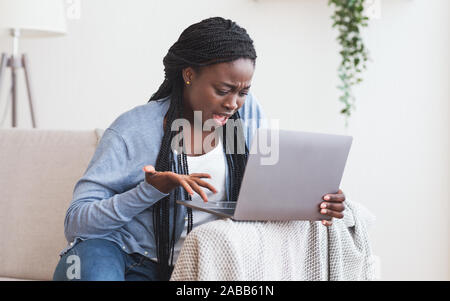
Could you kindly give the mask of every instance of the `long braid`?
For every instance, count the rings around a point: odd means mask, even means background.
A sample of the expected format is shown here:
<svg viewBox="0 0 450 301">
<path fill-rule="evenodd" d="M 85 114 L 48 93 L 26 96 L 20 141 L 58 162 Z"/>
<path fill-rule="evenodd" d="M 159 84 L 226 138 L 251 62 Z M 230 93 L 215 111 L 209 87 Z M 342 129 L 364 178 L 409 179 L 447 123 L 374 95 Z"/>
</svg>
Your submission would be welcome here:
<svg viewBox="0 0 450 301">
<path fill-rule="evenodd" d="M 202 67 L 223 62 L 229 62 L 242 58 L 252 59 L 254 65 L 257 56 L 251 39 L 244 28 L 238 26 L 235 22 L 219 17 L 212 17 L 187 27 L 181 34 L 178 40 L 170 48 L 163 60 L 164 65 L 165 79 L 158 89 L 151 97 L 149 102 L 170 96 L 170 105 L 166 115 L 166 123 L 159 153 L 154 168 L 159 171 L 174 171 L 175 165 L 180 174 L 189 174 L 186 155 L 184 151 L 175 158 L 171 148 L 171 141 L 177 133 L 171 131 L 171 125 L 175 119 L 182 118 L 183 110 L 183 96 L 184 82 L 182 76 L 182 69 L 192 67 L 195 71 L 200 72 Z M 175 200 L 180 197 L 180 192 L 184 192 L 185 199 L 190 199 L 190 195 L 183 189 L 178 187 L 167 196 L 158 201 L 153 207 L 153 225 L 157 250 L 158 268 L 161 280 L 169 280 L 169 261 L 173 266 L 173 256 L 175 241 L 175 230 L 177 214 L 180 210 L 179 205 L 175 204 Z M 245 141 L 236 141 L 237 137 L 243 137 L 242 127 L 233 131 L 235 148 L 239 143 L 245 146 L 245 154 L 239 154 L 227 151 L 226 135 L 224 135 L 223 143 L 229 174 L 229 185 L 228 189 L 231 193 L 229 200 L 237 200 L 241 182 L 247 160 L 248 150 Z M 193 225 L 192 209 L 187 208 L 188 220 L 187 233 L 191 232 Z M 173 225 L 172 232 L 169 228 L 171 201 L 174 208 Z M 235 120 L 240 119 L 237 111 L 231 118 Z M 184 139 L 180 140 L 184 148 Z M 223 126 L 223 133 L 226 133 L 225 126 Z"/>
<path fill-rule="evenodd" d="M 230 201 L 237 201 L 243 176 L 249 153 L 247 145 L 244 141 L 238 141 L 239 138 L 243 139 L 242 126 L 239 122 L 240 118 L 239 112 L 236 112 L 232 117 L 233 121 L 238 121 L 237 126 L 233 126 L 233 132 L 232 136 L 227 133 L 227 126 L 223 126 L 223 132 L 224 142 L 223 147 L 226 154 L 227 162 L 231 172 L 230 173 L 231 178 L 229 188 L 231 192 Z M 227 138 L 233 139 L 233 150 L 227 143 Z M 238 148 L 244 145 L 244 150 Z"/>
<path fill-rule="evenodd" d="M 193 226 L 193 219 L 192 208 L 188 207 L 187 210 L 188 220 L 187 231 L 187 235 L 192 230 Z M 187 158 L 185 153 L 183 153 L 183 163 L 185 167 L 186 173 L 187 174 L 189 174 L 188 166 L 187 162 Z M 184 191 L 185 193 L 185 199 L 187 199 L 191 200 L 191 196 L 186 192 L 188 191 Z"/>
</svg>

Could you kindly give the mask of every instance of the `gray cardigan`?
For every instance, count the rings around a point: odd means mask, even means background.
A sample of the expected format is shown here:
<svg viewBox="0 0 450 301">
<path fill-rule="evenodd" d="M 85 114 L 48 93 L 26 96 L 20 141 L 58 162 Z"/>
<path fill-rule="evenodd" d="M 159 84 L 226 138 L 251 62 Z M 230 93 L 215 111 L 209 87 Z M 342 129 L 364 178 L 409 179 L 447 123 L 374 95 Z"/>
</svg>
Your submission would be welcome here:
<svg viewBox="0 0 450 301">
<path fill-rule="evenodd" d="M 119 115 L 104 132 L 99 142 L 95 152 L 84 174 L 74 187 L 73 198 L 65 216 L 65 235 L 69 244 L 59 255 L 63 255 L 77 243 L 82 240 L 94 238 L 103 238 L 117 243 L 121 249 L 128 253 L 139 253 L 149 258 L 156 257 L 156 251 L 153 224 L 152 205 L 168 194 L 161 192 L 144 180 L 145 175 L 142 169 L 145 165 L 155 165 L 163 135 L 163 118 L 169 107 L 171 96 L 167 97 L 141 105 Z M 248 146 L 250 144 L 254 131 L 264 123 L 264 115 L 259 104 L 252 93 L 248 93 L 243 106 L 238 110 L 244 123 L 244 135 Z M 175 237 L 177 242 L 185 225 L 186 208 L 182 207 L 178 215 Z M 173 205 L 170 211 L 170 228 L 173 222 Z M 227 183 L 227 197 L 229 192 Z"/>
</svg>

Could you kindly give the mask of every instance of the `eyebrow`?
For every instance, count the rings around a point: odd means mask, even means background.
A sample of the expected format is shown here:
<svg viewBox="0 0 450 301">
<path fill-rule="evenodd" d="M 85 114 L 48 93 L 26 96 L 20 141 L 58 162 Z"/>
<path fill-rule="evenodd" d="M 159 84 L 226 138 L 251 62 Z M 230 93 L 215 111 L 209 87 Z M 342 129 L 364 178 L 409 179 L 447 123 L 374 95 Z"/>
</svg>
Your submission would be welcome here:
<svg viewBox="0 0 450 301">
<path fill-rule="evenodd" d="M 228 83 L 222 82 L 218 83 L 226 86 L 234 90 L 238 87 L 236 86 Z M 252 86 L 250 85 L 247 86 L 242 89 L 248 89 Z"/>
</svg>

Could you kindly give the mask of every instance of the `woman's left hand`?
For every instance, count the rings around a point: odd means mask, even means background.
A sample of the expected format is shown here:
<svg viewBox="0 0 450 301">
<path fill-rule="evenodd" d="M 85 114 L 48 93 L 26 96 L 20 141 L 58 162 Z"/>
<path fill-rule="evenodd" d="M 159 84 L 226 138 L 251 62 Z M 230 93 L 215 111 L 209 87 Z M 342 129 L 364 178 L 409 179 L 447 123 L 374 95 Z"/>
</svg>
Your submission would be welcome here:
<svg viewBox="0 0 450 301">
<path fill-rule="evenodd" d="M 345 208 L 344 206 L 345 196 L 340 188 L 337 194 L 326 194 L 323 198 L 325 201 L 320 204 L 320 213 L 331 217 L 340 219 L 344 217 L 343 212 Z M 322 224 L 326 226 L 332 226 L 332 220 L 322 220 Z"/>
</svg>

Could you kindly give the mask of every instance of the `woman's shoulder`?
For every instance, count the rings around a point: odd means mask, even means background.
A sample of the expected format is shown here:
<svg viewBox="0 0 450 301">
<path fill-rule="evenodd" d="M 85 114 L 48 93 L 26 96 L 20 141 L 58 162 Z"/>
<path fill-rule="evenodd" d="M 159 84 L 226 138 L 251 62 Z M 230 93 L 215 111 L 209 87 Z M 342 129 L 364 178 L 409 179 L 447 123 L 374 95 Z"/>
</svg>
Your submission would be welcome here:
<svg viewBox="0 0 450 301">
<path fill-rule="evenodd" d="M 250 92 L 249 92 L 244 103 L 240 109 L 238 110 L 241 118 L 245 120 L 250 119 L 261 119 L 265 117 L 265 115 L 260 104 L 258 99 L 257 98 L 254 93 Z"/>
<path fill-rule="evenodd" d="M 161 99 L 149 101 L 148 103 L 136 106 L 122 113 L 108 127 L 125 136 L 127 132 L 140 132 L 144 131 L 147 132 L 162 131 L 162 127 L 157 125 L 161 122 L 168 108 L 169 98 L 167 97 Z"/>
</svg>

